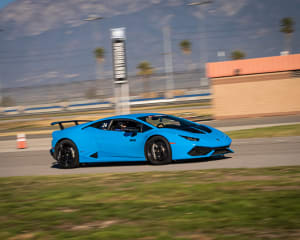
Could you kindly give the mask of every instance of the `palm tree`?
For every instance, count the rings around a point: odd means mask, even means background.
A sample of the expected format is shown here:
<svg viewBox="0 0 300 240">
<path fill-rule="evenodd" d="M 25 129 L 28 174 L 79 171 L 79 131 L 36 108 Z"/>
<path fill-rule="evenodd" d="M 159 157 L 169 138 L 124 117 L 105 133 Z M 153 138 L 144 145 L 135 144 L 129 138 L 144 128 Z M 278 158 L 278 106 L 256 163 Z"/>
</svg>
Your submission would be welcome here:
<svg viewBox="0 0 300 240">
<path fill-rule="evenodd" d="M 288 17 L 281 19 L 280 24 L 281 22 L 280 27 L 281 25 L 280 32 L 281 32 L 285 34 L 285 50 L 289 52 L 291 51 L 291 38 L 292 34 L 294 31 L 294 25 L 295 23 L 291 17 Z"/>
<path fill-rule="evenodd" d="M 94 54 L 98 62 L 101 63 L 104 61 L 104 57 L 105 53 L 104 48 L 100 47 L 99 47 L 94 50 Z"/>
<path fill-rule="evenodd" d="M 190 41 L 188 40 L 182 40 L 179 44 L 179 46 L 181 50 L 184 55 L 189 56 L 191 53 L 191 45 L 192 45 Z M 187 69 L 188 69 L 188 65 L 186 61 L 186 58 L 184 58 L 184 61 Z"/>
<path fill-rule="evenodd" d="M 96 59 L 98 64 L 99 64 L 99 68 L 97 68 L 97 76 L 99 76 L 100 77 L 103 72 L 103 67 L 102 63 L 104 62 L 105 51 L 104 48 L 100 47 L 99 47 L 94 50 L 94 55 Z"/>
<path fill-rule="evenodd" d="M 189 55 L 191 52 L 191 45 L 192 45 L 190 41 L 188 40 L 182 40 L 179 45 L 181 49 L 184 54 Z"/>
<path fill-rule="evenodd" d="M 246 53 L 245 53 L 242 51 L 238 50 L 234 50 L 231 54 L 231 59 L 234 60 L 244 59 L 246 57 Z"/>
<path fill-rule="evenodd" d="M 96 99 L 97 97 L 97 91 L 95 87 L 90 87 L 92 88 L 87 89 L 85 93 L 85 97 L 88 99 Z"/>
<path fill-rule="evenodd" d="M 148 92 L 149 90 L 149 79 L 150 75 L 152 75 L 154 71 L 154 69 L 148 61 L 143 61 L 138 64 L 137 69 L 139 69 L 138 75 L 142 76 L 143 78 L 143 88 L 144 92 Z"/>
<path fill-rule="evenodd" d="M 1 102 L 0 100 L 0 106 L 7 107 L 9 107 L 15 105 L 15 103 L 14 99 L 9 96 L 3 96 L 2 99 L 0 97 Z"/>
</svg>

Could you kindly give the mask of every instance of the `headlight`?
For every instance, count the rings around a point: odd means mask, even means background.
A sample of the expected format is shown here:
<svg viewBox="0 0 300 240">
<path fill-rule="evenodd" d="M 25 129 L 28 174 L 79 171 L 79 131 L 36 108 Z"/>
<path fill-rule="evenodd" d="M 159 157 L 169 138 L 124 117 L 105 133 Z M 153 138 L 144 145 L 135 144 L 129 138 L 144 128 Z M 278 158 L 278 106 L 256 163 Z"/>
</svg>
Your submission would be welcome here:
<svg viewBox="0 0 300 240">
<path fill-rule="evenodd" d="M 199 141 L 199 139 L 197 138 L 185 136 L 179 135 L 180 136 L 188 140 L 193 141 Z"/>
</svg>

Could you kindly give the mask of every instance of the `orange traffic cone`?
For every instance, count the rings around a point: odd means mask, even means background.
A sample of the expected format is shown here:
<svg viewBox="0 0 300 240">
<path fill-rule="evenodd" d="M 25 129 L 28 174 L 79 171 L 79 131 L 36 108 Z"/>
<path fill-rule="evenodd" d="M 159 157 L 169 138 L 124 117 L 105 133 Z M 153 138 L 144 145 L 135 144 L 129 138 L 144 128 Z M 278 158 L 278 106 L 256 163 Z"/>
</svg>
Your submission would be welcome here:
<svg viewBox="0 0 300 240">
<path fill-rule="evenodd" d="M 27 136 L 23 133 L 19 133 L 21 134 L 17 134 L 17 149 L 23 149 L 27 148 L 26 137 Z"/>
</svg>

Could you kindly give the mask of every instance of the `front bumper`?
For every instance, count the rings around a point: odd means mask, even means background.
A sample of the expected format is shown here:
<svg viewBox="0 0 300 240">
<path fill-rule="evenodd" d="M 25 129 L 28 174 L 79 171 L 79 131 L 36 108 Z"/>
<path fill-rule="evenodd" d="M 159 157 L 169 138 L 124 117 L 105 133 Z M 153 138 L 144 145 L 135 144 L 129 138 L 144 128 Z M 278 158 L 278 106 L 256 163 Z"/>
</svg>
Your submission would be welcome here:
<svg viewBox="0 0 300 240">
<path fill-rule="evenodd" d="M 188 153 L 189 155 L 195 157 L 195 156 L 202 157 L 208 157 L 212 156 L 223 155 L 229 153 L 233 153 L 234 151 L 230 149 L 230 146 L 216 147 L 215 148 L 207 147 L 196 146 L 193 148 Z"/>
</svg>

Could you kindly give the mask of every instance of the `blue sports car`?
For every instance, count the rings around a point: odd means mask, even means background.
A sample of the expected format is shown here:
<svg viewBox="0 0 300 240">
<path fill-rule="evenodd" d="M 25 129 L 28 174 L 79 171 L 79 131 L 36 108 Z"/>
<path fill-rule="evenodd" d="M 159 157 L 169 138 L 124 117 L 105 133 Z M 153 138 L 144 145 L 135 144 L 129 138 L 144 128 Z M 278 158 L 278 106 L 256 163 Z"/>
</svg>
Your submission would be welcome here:
<svg viewBox="0 0 300 240">
<path fill-rule="evenodd" d="M 77 167 L 82 163 L 107 162 L 140 161 L 146 161 L 156 165 L 169 163 L 173 160 L 178 160 L 200 158 L 204 158 L 214 156 L 222 156 L 228 153 L 234 153 L 229 147 L 232 141 L 227 135 L 220 131 L 211 127 L 173 116 L 169 115 L 153 113 L 147 113 L 143 114 L 134 114 L 117 116 L 91 121 L 78 120 L 54 122 L 50 125 L 60 125 L 60 130 L 53 132 L 52 147 L 50 152 L 61 168 L 73 168 Z M 64 123 L 73 122 L 75 126 L 64 128 Z"/>
</svg>

